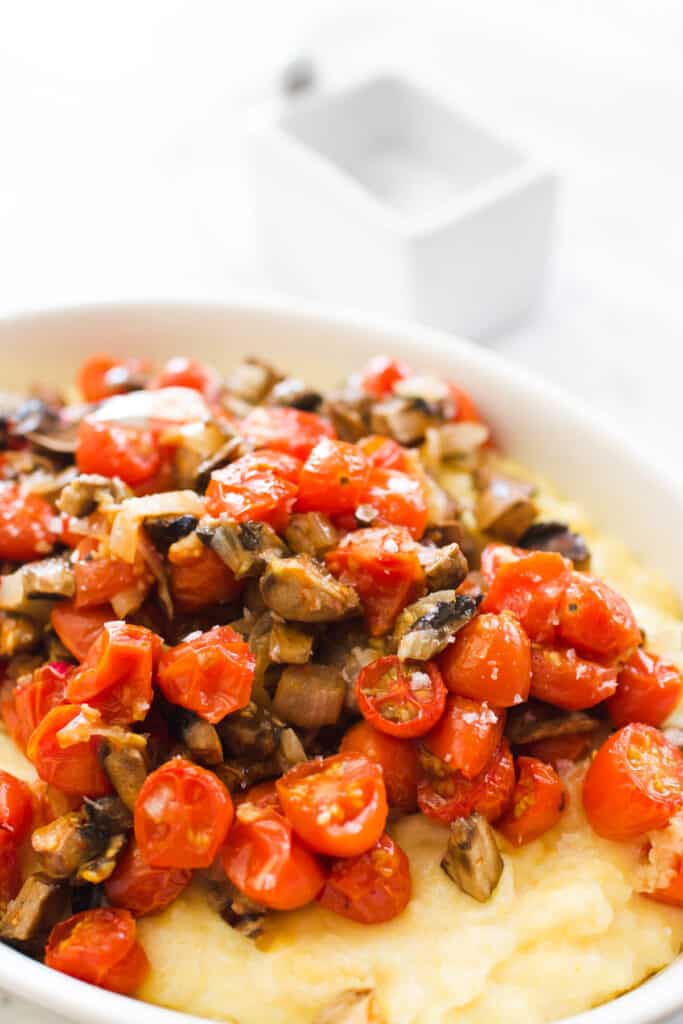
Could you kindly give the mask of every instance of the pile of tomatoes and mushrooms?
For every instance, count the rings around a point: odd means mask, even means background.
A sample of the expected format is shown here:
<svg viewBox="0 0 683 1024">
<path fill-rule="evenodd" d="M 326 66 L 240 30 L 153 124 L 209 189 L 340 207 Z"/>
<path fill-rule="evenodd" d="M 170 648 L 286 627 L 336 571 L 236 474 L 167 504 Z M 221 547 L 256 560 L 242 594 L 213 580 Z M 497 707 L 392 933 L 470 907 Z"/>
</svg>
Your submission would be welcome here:
<svg viewBox="0 0 683 1024">
<path fill-rule="evenodd" d="M 256 939 L 272 916 L 316 901 L 332 912 L 369 926 L 396 917 L 411 900 L 410 860 L 391 835 L 392 821 L 418 812 L 444 825 L 443 871 L 473 900 L 489 900 L 503 871 L 500 849 L 528 844 L 561 821 L 567 798 L 564 775 L 585 761 L 582 797 L 588 821 L 598 835 L 617 841 L 641 839 L 644 858 L 656 856 L 683 805 L 682 735 L 659 729 L 678 701 L 682 681 L 676 665 L 648 650 L 628 602 L 591 572 L 586 541 L 561 522 L 541 521 L 530 484 L 503 473 L 490 432 L 470 397 L 454 383 L 416 372 L 393 358 L 376 357 L 337 392 L 324 394 L 254 358 L 225 378 L 190 358 L 173 358 L 159 371 L 142 359 L 95 355 L 79 369 L 77 396 L 38 390 L 29 397 L 2 396 L 0 474 L 0 607 L 1 707 L 6 729 L 38 774 L 33 785 L 0 771 L 0 937 L 57 970 L 125 994 L 139 987 L 149 966 L 136 934 L 136 918 L 167 908 L 199 873 L 212 903 L 228 925 Z M 671 850 L 648 895 L 683 906 L 683 862 Z M 463 475 L 471 499 L 451 497 L 438 482 L 444 466 Z"/>
</svg>

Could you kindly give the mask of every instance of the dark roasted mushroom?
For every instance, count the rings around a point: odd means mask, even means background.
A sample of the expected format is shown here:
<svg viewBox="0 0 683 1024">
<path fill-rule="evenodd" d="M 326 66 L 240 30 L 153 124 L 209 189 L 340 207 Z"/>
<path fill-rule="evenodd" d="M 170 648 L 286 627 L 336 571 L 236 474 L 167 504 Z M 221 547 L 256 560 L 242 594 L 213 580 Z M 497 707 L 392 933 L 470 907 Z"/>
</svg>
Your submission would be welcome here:
<svg viewBox="0 0 683 1024">
<path fill-rule="evenodd" d="M 286 548 L 281 539 L 268 524 L 258 521 L 250 521 L 238 523 L 222 523 L 218 520 L 203 520 L 197 532 L 200 540 L 214 551 L 234 574 L 237 579 L 259 575 L 269 559 L 286 554 Z"/>
<path fill-rule="evenodd" d="M 479 902 L 486 902 L 496 889 L 503 871 L 503 861 L 497 846 L 493 830 L 484 816 L 476 812 L 468 818 L 461 817 L 454 820 L 451 824 L 446 852 L 441 862 L 441 866 L 447 875 L 458 885 L 461 890 Z"/>
<path fill-rule="evenodd" d="M 595 731 L 599 726 L 598 720 L 584 711 L 568 711 L 531 699 L 527 703 L 508 709 L 506 735 L 512 744 L 521 745 L 553 737 Z"/>
<path fill-rule="evenodd" d="M 301 665 L 305 664 L 311 659 L 313 647 L 313 638 L 311 634 L 280 619 L 273 614 L 271 620 L 268 654 L 270 662 L 277 664 L 290 664 Z"/>
<path fill-rule="evenodd" d="M 281 374 L 274 368 L 266 362 L 254 357 L 249 357 L 239 364 L 227 381 L 227 385 L 232 395 L 251 404 L 256 404 L 262 401 L 281 378 Z"/>
<path fill-rule="evenodd" d="M 91 824 L 82 812 L 71 812 L 32 832 L 31 842 L 33 849 L 38 856 L 42 871 L 52 878 L 65 879 L 74 877 L 82 865 L 100 855 L 108 845 L 109 837 Z"/>
<path fill-rule="evenodd" d="M 226 753 L 233 758 L 264 761 L 273 756 L 277 751 L 282 723 L 275 720 L 271 713 L 252 702 L 246 708 L 228 715 L 216 727 L 223 742 Z"/>
<path fill-rule="evenodd" d="M 373 404 L 370 421 L 372 432 L 390 437 L 404 445 L 416 445 L 424 439 L 427 429 L 442 423 L 442 417 L 439 411 L 420 397 L 410 398 L 395 397 Z"/>
<path fill-rule="evenodd" d="M 110 837 L 104 850 L 97 856 L 83 864 L 79 868 L 74 879 L 75 883 L 86 883 L 95 886 L 100 884 L 110 877 L 116 867 L 117 859 L 126 844 L 126 835 L 121 834 Z"/>
<path fill-rule="evenodd" d="M 191 515 L 181 515 L 177 516 L 163 516 L 146 518 L 143 523 L 143 529 L 159 552 L 166 553 L 173 544 L 191 534 L 197 527 L 198 519 Z"/>
<path fill-rule="evenodd" d="M 324 402 L 321 411 L 330 420 L 339 439 L 349 442 L 356 442 L 369 433 L 370 419 L 370 410 L 372 406 L 372 397 L 361 394 L 342 393 L 328 396 Z"/>
<path fill-rule="evenodd" d="M 22 568 L 23 580 L 25 595 L 29 600 L 37 598 L 70 597 L 75 593 L 74 569 L 64 558 L 56 557 L 26 564 Z"/>
<path fill-rule="evenodd" d="M 338 581 L 309 557 L 301 555 L 291 558 L 278 558 L 271 560 L 260 580 L 260 592 L 267 606 L 286 620 L 312 623 L 337 621 L 360 612 L 360 601 L 353 587 Z"/>
<path fill-rule="evenodd" d="M 89 515 L 99 506 L 111 504 L 119 504 L 128 498 L 132 497 L 133 493 L 127 485 L 117 478 L 110 478 L 93 474 L 81 474 L 63 488 L 56 502 L 57 508 L 66 515 L 81 517 Z"/>
<path fill-rule="evenodd" d="M 535 489 L 533 485 L 501 474 L 487 474 L 482 474 L 479 483 L 480 487 L 475 510 L 478 525 L 481 530 L 501 540 L 514 544 L 530 526 L 537 514 L 537 508 L 531 499 Z"/>
<path fill-rule="evenodd" d="M 16 898 L 9 903 L 0 922 L 0 938 L 8 942 L 24 943 L 48 932 L 69 911 L 69 896 L 67 886 L 55 879 L 39 874 L 31 874 L 24 882 Z"/>
<path fill-rule="evenodd" d="M 273 386 L 268 396 L 268 404 L 294 408 L 304 411 L 316 411 L 322 403 L 322 394 L 308 386 L 301 380 L 294 378 L 285 378 Z"/>
<path fill-rule="evenodd" d="M 245 442 L 241 437 L 237 436 L 228 439 L 214 452 L 199 463 L 195 470 L 192 485 L 194 489 L 200 492 L 204 492 L 214 471 L 222 468 L 232 462 L 245 452 Z"/>
<path fill-rule="evenodd" d="M 468 567 L 467 561 L 461 549 L 457 543 L 453 543 L 446 546 L 433 548 L 423 545 L 419 546 L 418 557 L 425 573 L 427 583 L 429 590 L 444 590 L 457 588 L 467 575 Z"/>
<path fill-rule="evenodd" d="M 237 931 L 249 938 L 254 939 L 261 935 L 263 931 L 263 925 L 267 912 L 265 907 L 249 899 L 227 880 L 221 883 L 214 883 L 209 890 L 209 901 L 227 923 Z"/>
<path fill-rule="evenodd" d="M 316 664 L 287 666 L 280 677 L 273 702 L 273 712 L 289 724 L 303 728 L 319 728 L 323 726 L 336 724 L 341 714 L 344 702 L 346 686 L 341 674 L 335 667 Z"/>
<path fill-rule="evenodd" d="M 172 730 L 185 745 L 193 759 L 203 765 L 211 766 L 222 763 L 223 758 L 223 750 L 217 730 L 212 724 L 186 709 L 176 705 L 169 705 L 170 714 L 169 720 Z"/>
<path fill-rule="evenodd" d="M 339 534 L 329 517 L 321 513 L 311 512 L 307 513 L 298 513 L 291 516 L 285 533 L 285 537 L 290 548 L 296 554 L 305 554 L 316 558 L 320 558 L 338 543 Z"/>
<path fill-rule="evenodd" d="M 110 751 L 105 757 L 103 763 L 105 771 L 121 800 L 128 809 L 133 810 L 140 789 L 147 775 L 147 767 L 144 755 L 140 750 L 125 748 Z"/>
<path fill-rule="evenodd" d="M 402 659 L 427 660 L 444 650 L 456 632 L 472 620 L 477 611 L 481 598 L 468 595 L 459 595 L 453 590 L 433 592 L 404 609 L 397 619 L 394 630 L 394 640 L 398 642 L 397 655 Z"/>
<path fill-rule="evenodd" d="M 84 798 L 83 808 L 87 821 L 100 833 L 107 836 L 113 836 L 119 833 L 125 832 L 133 826 L 133 819 L 131 811 L 118 796 L 107 796 L 96 799 Z"/>
<path fill-rule="evenodd" d="M 530 526 L 517 541 L 518 545 L 523 548 L 528 549 L 556 552 L 571 560 L 576 569 L 584 571 L 590 569 L 591 555 L 585 540 L 582 535 L 571 531 L 567 525 L 559 522 L 546 522 L 536 523 Z"/>
</svg>

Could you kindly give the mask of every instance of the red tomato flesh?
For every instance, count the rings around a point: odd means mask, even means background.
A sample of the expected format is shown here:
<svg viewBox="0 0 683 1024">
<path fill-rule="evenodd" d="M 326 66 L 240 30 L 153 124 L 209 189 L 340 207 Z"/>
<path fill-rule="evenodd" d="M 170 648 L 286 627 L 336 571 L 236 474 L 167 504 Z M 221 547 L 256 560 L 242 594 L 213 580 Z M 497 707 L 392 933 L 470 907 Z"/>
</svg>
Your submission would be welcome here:
<svg viewBox="0 0 683 1024">
<path fill-rule="evenodd" d="M 499 565 L 481 607 L 482 611 L 500 613 L 506 610 L 515 615 L 531 640 L 539 642 L 550 642 L 555 635 L 559 620 L 559 607 L 570 578 L 571 563 L 559 554 L 544 552 L 532 552 L 512 561 L 507 561 Z"/>
<path fill-rule="evenodd" d="M 385 525 L 404 526 L 416 540 L 424 533 L 428 517 L 428 508 L 423 485 L 417 477 L 394 469 L 380 468 L 372 468 L 369 474 L 366 485 L 360 495 L 360 503 L 369 505 L 378 512 L 378 523 Z"/>
<path fill-rule="evenodd" d="M 443 716 L 438 723 L 422 740 L 422 745 L 431 756 L 423 760 L 423 767 L 427 768 L 428 773 L 442 777 L 456 772 L 469 780 L 476 778 L 489 763 L 501 741 L 505 720 L 505 712 L 494 709 L 487 704 L 454 695 L 449 695 Z"/>
<path fill-rule="evenodd" d="M 364 924 L 374 924 L 391 920 L 404 910 L 411 898 L 411 881 L 409 861 L 402 849 L 385 833 L 371 849 L 356 857 L 335 861 L 318 899 L 322 906 L 342 916 Z"/>
<path fill-rule="evenodd" d="M 298 477 L 301 465 L 300 461 L 277 451 L 266 451 L 245 456 L 225 468 L 213 472 L 206 493 L 207 510 L 211 516 L 225 516 L 237 522 L 253 520 L 267 523 L 281 533 L 285 529 L 298 492 Z"/>
<path fill-rule="evenodd" d="M 335 438 L 335 432 L 328 421 L 313 413 L 288 408 L 274 407 L 257 407 L 244 418 L 239 425 L 240 434 L 255 448 L 266 448 L 292 455 L 304 461 L 323 438 Z"/>
<path fill-rule="evenodd" d="M 528 698 L 530 685 L 531 653 L 529 639 L 515 617 L 506 611 L 500 615 L 481 614 L 456 634 L 455 640 L 440 657 L 439 664 L 446 686 L 451 692 L 477 700 L 485 700 L 500 707 L 509 707 L 523 702 Z"/>
<path fill-rule="evenodd" d="M 3 838 L 8 836 L 18 846 L 27 836 L 31 827 L 33 816 L 33 809 L 31 792 L 27 784 L 8 772 L 0 770 L 0 834 Z"/>
<path fill-rule="evenodd" d="M 22 494 L 18 486 L 14 484 L 1 484 L 0 489 L 0 559 L 23 562 L 42 558 L 50 552 L 56 538 L 51 526 L 54 515 L 52 508 L 44 498 L 36 494 Z"/>
<path fill-rule="evenodd" d="M 580 658 L 573 648 L 564 649 L 533 646 L 531 657 L 531 695 L 544 702 L 569 710 L 578 710 L 592 707 L 612 696 L 616 689 L 618 668 L 605 666 Z"/>
<path fill-rule="evenodd" d="M 60 601 L 53 609 L 50 616 L 51 624 L 62 643 L 79 661 L 83 661 L 95 640 L 103 628 L 105 622 L 113 620 L 115 616 L 109 604 L 77 609 L 73 601 Z"/>
<path fill-rule="evenodd" d="M 454 774 L 444 779 L 437 779 L 424 776 L 418 784 L 418 802 L 420 809 L 426 816 L 443 823 L 449 823 L 459 817 L 468 817 L 476 811 L 484 816 L 490 822 L 495 822 L 509 804 L 515 784 L 515 775 L 513 759 L 507 741 L 503 739 L 490 761 L 478 777 L 470 780 Z"/>
<path fill-rule="evenodd" d="M 27 744 L 27 756 L 33 763 L 39 776 L 47 783 L 66 793 L 94 797 L 102 796 L 111 791 L 110 782 L 101 765 L 98 751 L 101 742 L 96 738 L 61 746 L 58 733 L 82 712 L 78 705 L 64 704 L 52 708 L 34 730 Z"/>
<path fill-rule="evenodd" d="M 517 780 L 510 805 L 495 826 L 513 846 L 521 846 L 539 837 L 551 828 L 559 821 L 565 802 L 564 787 L 555 769 L 549 764 L 532 757 L 520 756 L 517 760 Z"/>
<path fill-rule="evenodd" d="M 131 838 L 122 857 L 119 858 L 115 871 L 105 882 L 105 891 L 108 902 L 113 906 L 127 909 L 135 918 L 160 911 L 171 904 L 189 884 L 192 874 L 189 869 L 152 867 L 145 860 L 135 840 Z"/>
<path fill-rule="evenodd" d="M 303 466 L 299 480 L 299 494 L 295 510 L 300 512 L 317 511 L 334 515 L 353 512 L 361 501 L 369 471 L 367 460 L 358 446 L 346 442 L 323 438 L 311 452 Z"/>
<path fill-rule="evenodd" d="M 583 657 L 614 660 L 641 643 L 641 635 L 634 614 L 625 600 L 604 582 L 588 575 L 573 572 L 560 604 L 558 636 L 563 643 L 576 648 Z"/>
<path fill-rule="evenodd" d="M 415 812 L 417 805 L 418 760 L 416 749 L 411 742 L 398 739 L 372 727 L 369 722 L 362 721 L 355 724 L 344 736 L 340 745 L 340 753 L 359 753 L 381 766 L 383 774 L 389 806 L 407 813 Z"/>
<path fill-rule="evenodd" d="M 443 714 L 446 697 L 446 690 L 437 667 L 434 662 L 404 663 L 396 655 L 388 655 L 368 664 L 359 674 L 356 684 L 356 697 L 361 714 L 374 728 L 389 735 L 405 739 L 423 735 L 431 729 Z"/>
<path fill-rule="evenodd" d="M 143 950 L 136 941 L 136 930 L 134 918 L 125 909 L 99 908 L 81 912 L 56 925 L 50 935 L 45 954 L 45 964 L 49 967 L 100 987 L 126 995 L 135 991 L 143 981 L 149 969 L 149 964 Z"/>
<path fill-rule="evenodd" d="M 611 720 L 618 727 L 634 722 L 641 722 L 655 726 L 660 725 L 674 709 L 681 695 L 682 681 L 680 672 L 675 664 L 667 659 L 638 648 L 619 671 L 616 691 L 607 704 Z"/>
<path fill-rule="evenodd" d="M 20 683 L 14 690 L 14 703 L 15 717 L 14 726 L 10 731 L 13 739 L 24 752 L 31 734 L 52 708 L 64 703 L 67 679 L 72 667 L 65 663 L 57 662 L 45 665 L 35 670 L 29 679 Z"/>
<path fill-rule="evenodd" d="M 137 485 L 151 477 L 161 468 L 162 456 L 157 433 L 148 428 L 97 420 L 86 416 L 79 425 L 76 455 L 76 464 L 81 473 L 118 477 L 130 485 Z"/>
<path fill-rule="evenodd" d="M 67 683 L 66 696 L 70 703 L 86 703 L 100 711 L 106 722 L 123 725 L 144 719 L 151 705 L 153 695 L 152 684 L 153 669 L 160 655 L 161 641 L 150 629 L 120 621 L 110 621 L 105 624 L 79 669 L 72 674 Z"/>
</svg>

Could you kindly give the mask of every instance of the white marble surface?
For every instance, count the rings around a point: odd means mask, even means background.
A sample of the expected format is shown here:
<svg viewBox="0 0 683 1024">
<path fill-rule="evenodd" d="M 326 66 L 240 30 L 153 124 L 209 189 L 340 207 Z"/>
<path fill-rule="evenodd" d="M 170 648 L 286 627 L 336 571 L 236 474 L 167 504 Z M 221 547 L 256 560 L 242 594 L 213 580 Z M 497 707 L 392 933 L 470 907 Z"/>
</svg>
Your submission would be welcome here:
<svg viewBox="0 0 683 1024">
<path fill-rule="evenodd" d="M 222 0 L 120 0 L 113 6 L 85 0 L 26 0 L 3 9 L 0 37 L 0 313 L 67 302 L 144 297 L 226 297 L 234 289 L 262 289 L 270 284 L 251 245 L 241 134 L 247 105 L 269 93 L 277 67 L 302 49 L 319 60 L 329 84 L 380 61 L 399 61 L 415 69 L 435 67 L 448 78 L 459 103 L 561 170 L 563 197 L 554 264 L 543 303 L 533 317 L 494 340 L 500 352 L 541 372 L 603 410 L 679 475 L 683 412 L 680 380 L 683 363 L 683 204 L 680 191 L 683 178 L 683 5 L 677 0 L 596 0 L 592 4 L 566 0 L 390 0 L 253 0 L 248 4 Z M 57 1018 L 15 1002 L 0 1004 L 2 1024 L 44 1024 Z"/>
</svg>

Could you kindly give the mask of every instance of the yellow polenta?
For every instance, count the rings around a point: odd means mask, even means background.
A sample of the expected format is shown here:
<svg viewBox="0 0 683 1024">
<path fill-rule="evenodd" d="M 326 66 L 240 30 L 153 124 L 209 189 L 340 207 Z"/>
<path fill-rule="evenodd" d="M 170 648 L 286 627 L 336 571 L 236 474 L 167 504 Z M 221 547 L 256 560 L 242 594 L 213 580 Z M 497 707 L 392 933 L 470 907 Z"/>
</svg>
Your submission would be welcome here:
<svg viewBox="0 0 683 1024">
<path fill-rule="evenodd" d="M 229 928 L 209 906 L 201 882 L 197 882 L 163 914 L 139 921 L 139 934 L 153 967 L 140 993 L 143 999 L 179 1010 L 240 1024 L 311 1024 L 318 1010 L 344 988 L 373 987 L 387 1024 L 489 1024 L 496 1020 L 524 1024 L 551 1021 L 588 1008 L 634 986 L 676 956 L 683 940 L 683 912 L 654 903 L 634 893 L 633 884 L 638 857 L 638 846 L 602 841 L 589 830 L 581 810 L 579 778 L 570 783 L 570 806 L 557 829 L 519 851 L 504 849 L 505 870 L 495 896 L 482 906 L 460 892 L 438 867 L 447 836 L 444 828 L 417 815 L 401 820 L 392 831 L 410 858 L 415 893 L 406 911 L 396 920 L 380 926 L 360 926 L 314 906 L 291 914 L 272 915 L 264 938 L 256 944 Z M 588 538 L 593 554 L 593 568 L 627 596 L 654 643 L 664 648 L 678 629 L 681 614 L 671 589 L 638 565 L 620 543 L 595 535 L 578 509 L 543 493 L 539 502 L 544 517 L 568 520 Z M 0 764 L 29 777 L 30 768 L 4 736 L 0 741 Z M 454 486 L 466 486 L 464 475 Z"/>
</svg>

